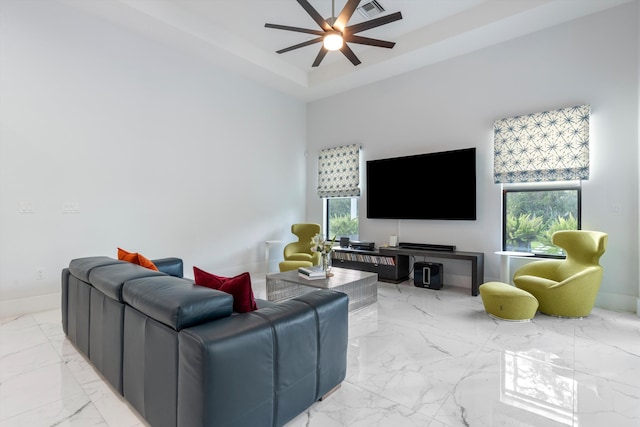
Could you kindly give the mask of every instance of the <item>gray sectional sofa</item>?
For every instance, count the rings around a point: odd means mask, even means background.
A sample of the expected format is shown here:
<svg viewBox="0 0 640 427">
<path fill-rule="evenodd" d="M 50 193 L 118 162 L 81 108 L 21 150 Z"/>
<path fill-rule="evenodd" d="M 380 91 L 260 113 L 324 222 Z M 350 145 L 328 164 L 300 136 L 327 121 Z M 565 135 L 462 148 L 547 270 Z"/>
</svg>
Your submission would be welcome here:
<svg viewBox="0 0 640 427">
<path fill-rule="evenodd" d="M 345 377 L 348 327 L 348 297 L 337 291 L 321 290 L 276 304 L 258 300 L 258 310 L 242 314 L 232 313 L 233 296 L 198 285 L 183 277 L 183 266 L 180 258 L 167 258 L 153 261 L 160 271 L 155 271 L 130 263 L 106 257 L 89 257 L 72 260 L 62 272 L 62 323 L 66 336 L 88 359 L 109 383 L 153 426 L 282 426 L 339 385 Z"/>
</svg>

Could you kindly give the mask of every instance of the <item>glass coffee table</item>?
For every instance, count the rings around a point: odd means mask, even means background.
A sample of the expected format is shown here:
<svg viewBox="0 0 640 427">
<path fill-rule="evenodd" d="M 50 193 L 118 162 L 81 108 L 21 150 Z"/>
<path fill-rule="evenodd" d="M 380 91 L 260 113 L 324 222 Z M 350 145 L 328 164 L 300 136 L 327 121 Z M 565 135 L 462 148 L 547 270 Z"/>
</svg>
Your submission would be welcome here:
<svg viewBox="0 0 640 427">
<path fill-rule="evenodd" d="M 333 289 L 345 293 L 349 296 L 349 312 L 377 302 L 377 287 L 378 275 L 374 273 L 333 267 L 331 271 L 333 276 L 323 279 L 310 280 L 300 277 L 297 270 L 271 274 L 266 275 L 266 282 L 267 300 L 274 302 L 286 300 L 319 289 Z"/>
</svg>

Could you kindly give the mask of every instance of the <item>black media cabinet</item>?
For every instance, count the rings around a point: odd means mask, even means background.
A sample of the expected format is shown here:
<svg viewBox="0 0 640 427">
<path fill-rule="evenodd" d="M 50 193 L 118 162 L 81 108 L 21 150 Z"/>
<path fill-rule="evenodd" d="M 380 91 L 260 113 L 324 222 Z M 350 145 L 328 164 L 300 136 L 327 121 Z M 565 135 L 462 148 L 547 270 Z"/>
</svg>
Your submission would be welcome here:
<svg viewBox="0 0 640 427">
<path fill-rule="evenodd" d="M 395 257 L 397 259 L 406 258 L 405 264 L 408 265 L 408 256 L 417 256 L 433 258 L 466 260 L 471 262 L 471 294 L 476 297 L 479 293 L 479 288 L 480 284 L 484 283 L 484 253 L 476 252 L 447 251 L 399 248 L 384 247 L 380 249 L 380 255 L 383 256 Z"/>
<path fill-rule="evenodd" d="M 409 275 L 409 257 L 402 254 L 382 254 L 377 251 L 358 250 L 343 248 L 336 248 L 332 253 L 332 266 L 376 273 L 380 281 L 395 283 L 399 283 L 408 279 Z"/>
</svg>

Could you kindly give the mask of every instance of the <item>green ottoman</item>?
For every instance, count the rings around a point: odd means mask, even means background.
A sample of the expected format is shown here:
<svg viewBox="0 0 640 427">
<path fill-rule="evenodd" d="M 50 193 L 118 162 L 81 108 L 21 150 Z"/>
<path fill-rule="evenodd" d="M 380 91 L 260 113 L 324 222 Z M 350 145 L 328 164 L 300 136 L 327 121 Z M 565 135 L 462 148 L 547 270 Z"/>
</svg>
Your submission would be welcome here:
<svg viewBox="0 0 640 427">
<path fill-rule="evenodd" d="M 536 298 L 528 292 L 502 282 L 488 282 L 480 285 L 479 290 L 486 312 L 495 317 L 500 319 L 514 321 L 527 321 L 534 317 L 539 304 Z"/>
<path fill-rule="evenodd" d="M 279 263 L 279 268 L 280 272 L 283 272 L 292 270 L 296 270 L 300 267 L 311 267 L 313 266 L 312 262 L 308 261 L 302 261 L 291 260 L 287 261 L 283 261 Z"/>
</svg>

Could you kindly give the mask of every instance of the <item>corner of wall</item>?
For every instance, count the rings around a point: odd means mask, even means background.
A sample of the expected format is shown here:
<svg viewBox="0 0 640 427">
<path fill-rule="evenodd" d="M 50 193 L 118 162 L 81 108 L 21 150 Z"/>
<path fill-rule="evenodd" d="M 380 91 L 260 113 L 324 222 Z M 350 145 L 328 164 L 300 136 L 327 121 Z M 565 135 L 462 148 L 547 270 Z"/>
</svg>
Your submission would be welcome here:
<svg viewBox="0 0 640 427">
<path fill-rule="evenodd" d="M 637 100 L 638 106 L 637 113 L 638 117 L 637 122 L 637 133 L 636 137 L 638 146 L 640 147 L 640 84 L 638 84 L 638 89 Z M 638 64 L 637 68 L 638 78 L 638 82 L 640 82 L 640 29 L 637 25 L 637 35 L 638 41 L 637 45 L 638 51 Z M 640 298 L 637 298 L 636 314 L 640 317 Z M 636 21 L 640 23 L 640 7 L 640 2 L 636 2 L 638 20 Z M 638 165 L 640 165 L 640 151 L 639 149 L 637 154 L 638 158 Z M 638 295 L 640 295 L 640 281 L 638 284 Z M 638 180 L 640 181 L 640 170 L 639 172 Z M 638 267 L 640 270 L 640 263 L 638 263 Z"/>
</svg>

